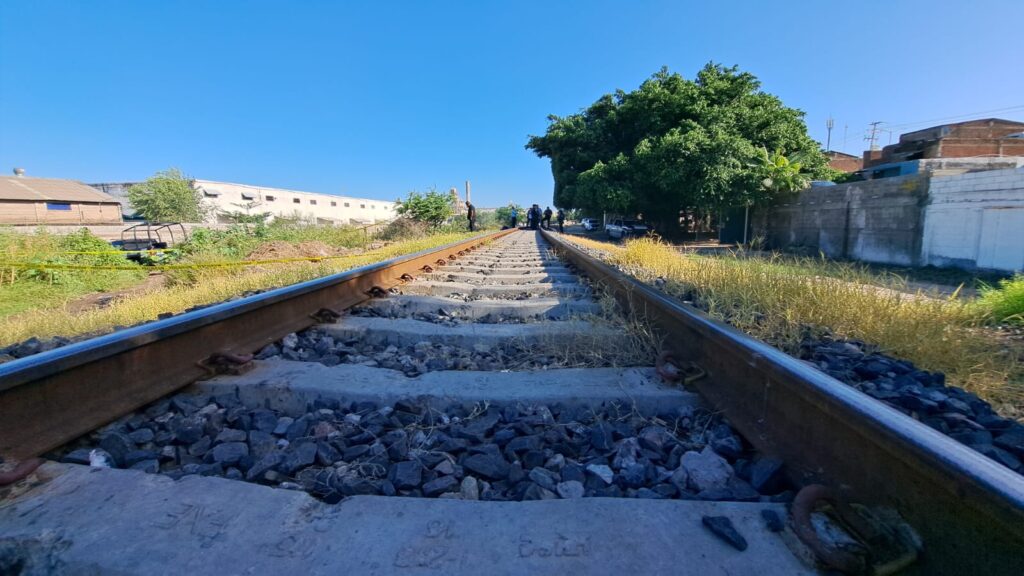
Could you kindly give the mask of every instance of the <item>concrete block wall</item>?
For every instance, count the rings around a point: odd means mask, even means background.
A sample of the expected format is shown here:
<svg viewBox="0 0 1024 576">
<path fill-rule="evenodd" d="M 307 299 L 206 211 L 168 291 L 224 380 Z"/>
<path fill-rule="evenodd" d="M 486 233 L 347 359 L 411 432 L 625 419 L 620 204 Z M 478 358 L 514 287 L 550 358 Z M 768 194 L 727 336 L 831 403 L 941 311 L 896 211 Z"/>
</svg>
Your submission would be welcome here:
<svg viewBox="0 0 1024 576">
<path fill-rule="evenodd" d="M 953 267 L 1003 271 L 1024 271 L 1024 166 L 944 176 L 924 173 L 805 190 L 792 200 L 763 211 L 755 217 L 755 228 L 765 235 L 769 247 L 819 251 L 831 257 L 901 265 Z"/>
<path fill-rule="evenodd" d="M 800 247 L 822 252 L 830 257 L 856 259 L 873 262 L 914 265 L 919 262 L 923 221 L 922 209 L 927 195 L 927 175 L 914 174 L 905 176 L 808 189 L 793 200 L 776 206 L 761 216 L 760 225 L 765 232 L 769 246 L 777 248 Z"/>
<path fill-rule="evenodd" d="M 926 208 L 922 247 L 922 263 L 940 266 L 1011 271 L 1024 269 L 1024 167 L 931 178 L 929 190 L 929 202 Z"/>
</svg>

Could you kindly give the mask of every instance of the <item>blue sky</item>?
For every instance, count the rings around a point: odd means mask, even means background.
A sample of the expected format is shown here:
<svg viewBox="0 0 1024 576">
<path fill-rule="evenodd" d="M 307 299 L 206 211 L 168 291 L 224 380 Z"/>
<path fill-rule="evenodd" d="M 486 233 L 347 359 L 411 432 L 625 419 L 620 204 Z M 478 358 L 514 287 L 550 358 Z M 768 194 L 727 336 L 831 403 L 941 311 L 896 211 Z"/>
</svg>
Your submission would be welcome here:
<svg viewBox="0 0 1024 576">
<path fill-rule="evenodd" d="M 953 119 L 990 116 L 1024 119 L 1024 51 L 1019 42 L 1024 3 L 1019 0 L 960 2 L 893 1 L 829 2 L 570 2 L 566 1 L 364 2 L 176 2 L 34 1 L 4 0 L 0 5 L 0 170 L 22 165 L 30 175 L 96 181 L 134 181 L 173 165 L 199 178 L 390 199 L 433 186 L 445 189 L 471 179 L 476 204 L 550 202 L 552 184 L 548 162 L 523 149 L 528 134 L 543 134 L 548 114 L 569 115 L 616 88 L 631 89 L 664 65 L 691 78 L 706 61 L 737 65 L 761 78 L 764 89 L 805 112 L 812 136 L 824 142 L 826 117 L 834 116 L 833 148 L 860 154 L 868 122 L 885 121 L 898 133 Z"/>
</svg>

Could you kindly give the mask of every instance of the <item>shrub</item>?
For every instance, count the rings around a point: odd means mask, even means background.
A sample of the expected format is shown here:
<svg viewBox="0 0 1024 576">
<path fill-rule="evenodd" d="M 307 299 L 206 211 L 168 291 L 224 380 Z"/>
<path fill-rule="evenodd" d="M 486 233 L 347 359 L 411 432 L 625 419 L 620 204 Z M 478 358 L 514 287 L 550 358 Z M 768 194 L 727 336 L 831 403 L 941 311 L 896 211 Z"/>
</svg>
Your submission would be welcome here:
<svg viewBox="0 0 1024 576">
<path fill-rule="evenodd" d="M 158 173 L 141 183 L 131 186 L 127 193 L 129 201 L 134 208 L 148 220 L 156 222 L 203 222 L 211 208 L 204 203 L 202 193 L 193 187 L 191 179 L 175 168 Z"/>
<path fill-rule="evenodd" d="M 399 215 L 426 223 L 434 227 L 438 226 L 454 214 L 453 197 L 448 194 L 432 189 L 424 193 L 410 192 L 407 198 L 399 202 L 396 211 Z"/>
<path fill-rule="evenodd" d="M 1024 275 L 1018 274 L 1012 278 L 1001 280 L 996 287 L 986 285 L 982 286 L 978 304 L 989 318 L 995 321 L 1020 325 L 1024 325 Z"/>
<path fill-rule="evenodd" d="M 399 241 L 423 237 L 429 234 L 429 224 L 409 218 L 398 218 L 387 225 L 384 229 L 377 233 L 376 237 L 378 240 L 391 241 Z"/>
</svg>

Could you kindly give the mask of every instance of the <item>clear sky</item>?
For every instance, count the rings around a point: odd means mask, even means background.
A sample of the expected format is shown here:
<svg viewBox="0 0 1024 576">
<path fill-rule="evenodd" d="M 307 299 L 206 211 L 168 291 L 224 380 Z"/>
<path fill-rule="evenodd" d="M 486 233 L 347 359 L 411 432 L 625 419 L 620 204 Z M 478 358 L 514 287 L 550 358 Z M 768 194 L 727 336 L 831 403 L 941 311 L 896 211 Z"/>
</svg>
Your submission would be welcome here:
<svg viewBox="0 0 1024 576">
<path fill-rule="evenodd" d="M 765 89 L 805 112 L 812 136 L 824 143 L 826 117 L 834 116 L 833 148 L 859 155 L 869 121 L 885 121 L 895 134 L 944 121 L 991 116 L 1024 119 L 1023 1 L 873 1 L 846 2 L 522 1 L 407 2 L 103 1 L 3 0 L 0 4 L 0 171 L 22 165 L 30 175 L 78 179 L 88 182 L 140 180 L 158 170 L 176 166 L 198 178 L 390 199 L 433 186 L 443 190 L 470 178 L 477 206 L 551 201 L 550 165 L 522 148 L 528 135 L 544 133 L 547 114 L 569 115 L 616 88 L 631 89 L 664 65 L 691 78 L 708 60 L 738 66 L 759 76 Z"/>
</svg>

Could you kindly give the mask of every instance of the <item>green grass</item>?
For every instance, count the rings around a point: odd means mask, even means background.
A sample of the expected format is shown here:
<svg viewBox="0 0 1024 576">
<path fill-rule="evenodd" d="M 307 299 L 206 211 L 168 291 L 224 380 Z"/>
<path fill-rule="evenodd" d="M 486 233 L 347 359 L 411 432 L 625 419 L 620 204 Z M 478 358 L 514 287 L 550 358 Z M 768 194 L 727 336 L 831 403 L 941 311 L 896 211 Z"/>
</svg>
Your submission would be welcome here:
<svg viewBox="0 0 1024 576">
<path fill-rule="evenodd" d="M 462 233 L 458 234 L 440 234 L 392 244 L 357 254 L 319 262 L 301 262 L 232 268 L 208 268 L 199 270 L 188 282 L 178 282 L 159 291 L 126 296 L 105 307 L 74 313 L 55 304 L 44 309 L 35 309 L 9 316 L 0 325 L 0 347 L 32 337 L 47 338 L 55 336 L 69 337 L 107 332 L 118 326 L 128 326 L 154 320 L 162 313 L 179 313 L 195 306 L 220 302 L 250 291 L 276 288 L 392 258 L 397 256 L 443 245 L 467 238 L 474 234 Z"/>
<path fill-rule="evenodd" d="M 95 266 L 116 265 L 121 266 L 129 264 L 120 253 L 92 254 L 81 254 L 81 252 L 116 252 L 108 243 L 84 229 L 64 236 L 49 234 L 41 230 L 30 234 L 18 233 L 8 229 L 0 229 L 0 262 L 30 263 L 30 267 L 0 266 L 0 318 L 27 310 L 63 305 L 68 301 L 88 294 L 121 289 L 144 281 L 147 273 L 141 266 L 138 270 L 61 270 L 49 268 L 50 264 L 65 264 Z"/>
<path fill-rule="evenodd" d="M 1017 274 L 1013 278 L 1001 280 L 996 286 L 982 286 L 978 304 L 986 315 L 992 320 L 996 322 L 1020 325 L 1024 325 L 1024 275 Z"/>
</svg>

